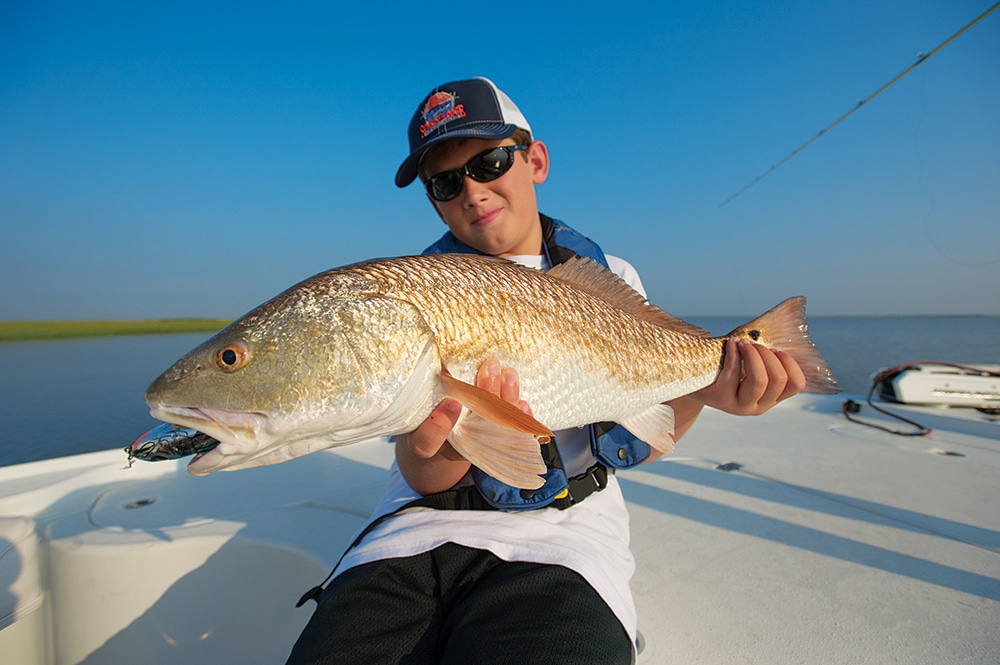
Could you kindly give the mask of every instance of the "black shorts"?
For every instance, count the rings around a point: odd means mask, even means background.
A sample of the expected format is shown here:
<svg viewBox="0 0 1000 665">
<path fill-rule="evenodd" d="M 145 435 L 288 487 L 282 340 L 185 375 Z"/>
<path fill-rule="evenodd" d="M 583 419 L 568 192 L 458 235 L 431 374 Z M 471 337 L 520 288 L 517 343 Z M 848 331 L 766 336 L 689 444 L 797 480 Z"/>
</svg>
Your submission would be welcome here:
<svg viewBox="0 0 1000 665">
<path fill-rule="evenodd" d="M 336 577 L 320 598 L 320 604 L 292 650 L 288 665 L 320 664 L 483 665 L 630 665 L 633 653 L 632 645 L 621 623 L 599 595 L 579 574 L 560 566 L 504 561 L 488 552 L 447 543 L 427 553 L 404 558 L 382 560 L 353 568 Z"/>
</svg>

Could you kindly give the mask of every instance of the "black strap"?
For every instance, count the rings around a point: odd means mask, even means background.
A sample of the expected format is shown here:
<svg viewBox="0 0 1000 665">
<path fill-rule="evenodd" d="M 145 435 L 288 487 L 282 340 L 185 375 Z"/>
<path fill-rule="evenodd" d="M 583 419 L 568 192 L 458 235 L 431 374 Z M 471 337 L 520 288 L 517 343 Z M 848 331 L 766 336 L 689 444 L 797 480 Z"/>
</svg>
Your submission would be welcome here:
<svg viewBox="0 0 1000 665">
<path fill-rule="evenodd" d="M 446 510 L 496 510 L 482 495 L 475 486 L 465 486 L 425 496 L 406 505 L 402 509 L 413 507 L 427 507 Z M 600 491 L 607 487 L 609 473 L 613 474 L 614 470 L 607 467 L 600 463 L 596 463 L 581 474 L 568 479 L 568 490 L 566 494 L 543 507 L 552 507 L 563 510 L 581 502 L 595 492 Z"/>
<path fill-rule="evenodd" d="M 369 523 L 346 549 L 323 582 L 307 591 L 295 605 L 299 608 L 309 600 L 315 600 L 319 605 L 319 597 L 348 552 L 358 545 L 369 533 L 388 519 L 410 508 L 424 507 L 440 510 L 497 510 L 489 504 L 475 486 L 464 486 L 424 496 L 406 504 L 393 512 L 383 515 Z M 583 473 L 568 480 L 568 493 L 563 497 L 555 500 L 549 506 L 562 510 L 581 502 L 590 495 L 607 487 L 609 473 L 613 475 L 614 471 L 597 462 Z"/>
<path fill-rule="evenodd" d="M 565 262 L 580 255 L 570 249 L 555 244 L 554 231 L 554 221 L 549 217 L 543 213 L 539 213 L 545 244 L 549 260 L 551 267 Z"/>
<path fill-rule="evenodd" d="M 441 510 L 449 509 L 480 510 L 495 510 L 482 496 L 474 486 L 467 486 L 448 490 L 424 496 L 408 503 L 389 513 L 382 515 L 368 524 L 345 550 L 323 582 L 307 591 L 296 603 L 296 607 L 300 607 L 309 600 L 315 600 L 319 605 L 319 597 L 324 590 L 325 586 L 348 553 L 361 542 L 363 538 L 388 519 L 410 508 L 424 507 Z"/>
<path fill-rule="evenodd" d="M 402 509 L 417 507 L 425 507 L 440 510 L 497 510 L 489 504 L 475 486 L 471 485 L 452 489 L 424 496 L 405 505 Z"/>
<path fill-rule="evenodd" d="M 606 488 L 608 483 L 608 475 L 614 473 L 614 469 L 610 469 L 602 464 L 596 463 L 585 472 L 568 480 L 569 489 L 567 497 L 556 500 L 550 505 L 562 510 L 581 502 L 590 495 Z"/>
</svg>

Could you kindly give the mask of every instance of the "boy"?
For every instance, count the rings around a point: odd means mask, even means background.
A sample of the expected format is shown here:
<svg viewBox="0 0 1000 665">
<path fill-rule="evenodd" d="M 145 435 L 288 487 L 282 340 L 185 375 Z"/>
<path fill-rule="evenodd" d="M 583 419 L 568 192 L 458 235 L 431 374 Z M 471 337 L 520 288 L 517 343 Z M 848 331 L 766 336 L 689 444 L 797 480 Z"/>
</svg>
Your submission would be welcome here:
<svg viewBox="0 0 1000 665">
<path fill-rule="evenodd" d="M 628 549 L 628 513 L 613 471 L 652 460 L 650 447 L 610 422 L 558 433 L 545 485 L 536 492 L 516 491 L 485 475 L 454 451 L 446 439 L 461 413 L 461 404 L 445 399 L 416 431 L 397 438 L 390 485 L 368 528 L 346 554 L 291 655 L 290 663 L 465 663 L 627 664 L 635 660 L 636 617 L 628 585 L 635 564 Z M 543 270 L 579 254 L 603 263 L 643 294 L 638 274 L 626 261 L 603 253 L 599 246 L 562 223 L 539 213 L 534 187 L 546 181 L 549 165 L 547 147 L 532 137 L 529 124 L 514 103 L 487 78 L 450 82 L 432 91 L 419 106 L 409 126 L 410 154 L 397 172 L 396 185 L 404 188 L 419 176 L 437 213 L 450 230 L 424 253 L 475 252 L 502 257 Z M 737 414 L 760 414 L 806 385 L 801 370 L 788 355 L 731 340 L 718 381 L 710 387 L 674 401 L 676 440 L 693 424 L 704 404 Z M 530 412 L 530 405 L 520 400 L 517 370 L 486 358 L 476 377 L 477 385 Z"/>
</svg>

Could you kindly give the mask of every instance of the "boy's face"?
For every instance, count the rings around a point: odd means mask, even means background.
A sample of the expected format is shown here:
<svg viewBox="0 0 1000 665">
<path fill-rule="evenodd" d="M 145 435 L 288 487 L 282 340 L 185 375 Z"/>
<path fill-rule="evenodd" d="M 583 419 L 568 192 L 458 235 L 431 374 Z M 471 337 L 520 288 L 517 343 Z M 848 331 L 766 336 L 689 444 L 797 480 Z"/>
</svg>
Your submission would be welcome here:
<svg viewBox="0 0 1000 665">
<path fill-rule="evenodd" d="M 511 169 L 499 178 L 482 184 L 465 175 L 462 190 L 457 197 L 443 203 L 429 199 L 441 218 L 458 240 L 480 251 L 493 256 L 536 255 L 542 253 L 542 233 L 534 186 L 545 181 L 549 167 L 547 148 L 539 141 L 534 141 L 525 152 L 515 153 Z M 455 139 L 427 157 L 422 166 L 422 172 L 430 176 L 446 171 L 460 168 L 476 155 L 493 147 L 516 144 L 512 140 Z"/>
</svg>

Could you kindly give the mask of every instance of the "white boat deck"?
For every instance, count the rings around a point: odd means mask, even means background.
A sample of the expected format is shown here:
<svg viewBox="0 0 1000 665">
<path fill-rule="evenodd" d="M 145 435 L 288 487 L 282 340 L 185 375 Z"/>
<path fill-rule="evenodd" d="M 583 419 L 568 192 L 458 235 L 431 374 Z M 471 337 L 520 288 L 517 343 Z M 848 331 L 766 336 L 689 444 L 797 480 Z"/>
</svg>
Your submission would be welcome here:
<svg viewBox="0 0 1000 665">
<path fill-rule="evenodd" d="M 671 457 L 619 475 L 632 515 L 632 545 L 639 566 L 633 582 L 643 640 L 639 663 L 1000 663 L 1000 421 L 973 410 L 890 406 L 935 429 L 929 437 L 899 437 L 848 422 L 839 412 L 843 398 L 796 397 L 761 418 L 736 418 L 708 411 Z M 281 663 L 315 605 L 293 608 L 300 594 L 323 579 L 381 495 L 392 448 L 380 440 L 312 455 L 277 466 L 192 478 L 182 462 L 141 463 L 124 471 L 125 453 L 115 450 L 0 469 L 0 653 L 5 663 L 72 665 L 78 663 Z M 729 472 L 716 468 L 726 462 L 740 465 Z"/>
<path fill-rule="evenodd" d="M 679 445 L 676 457 L 620 476 L 633 514 L 633 550 L 640 564 L 633 582 L 642 632 L 648 639 L 640 663 L 1000 663 L 1000 422 L 966 409 L 911 409 L 885 405 L 936 429 L 929 437 L 901 437 L 848 422 L 839 411 L 843 399 L 801 397 L 760 418 L 735 418 L 711 411 Z M 733 461 L 742 467 L 729 473 L 715 468 Z"/>
</svg>

